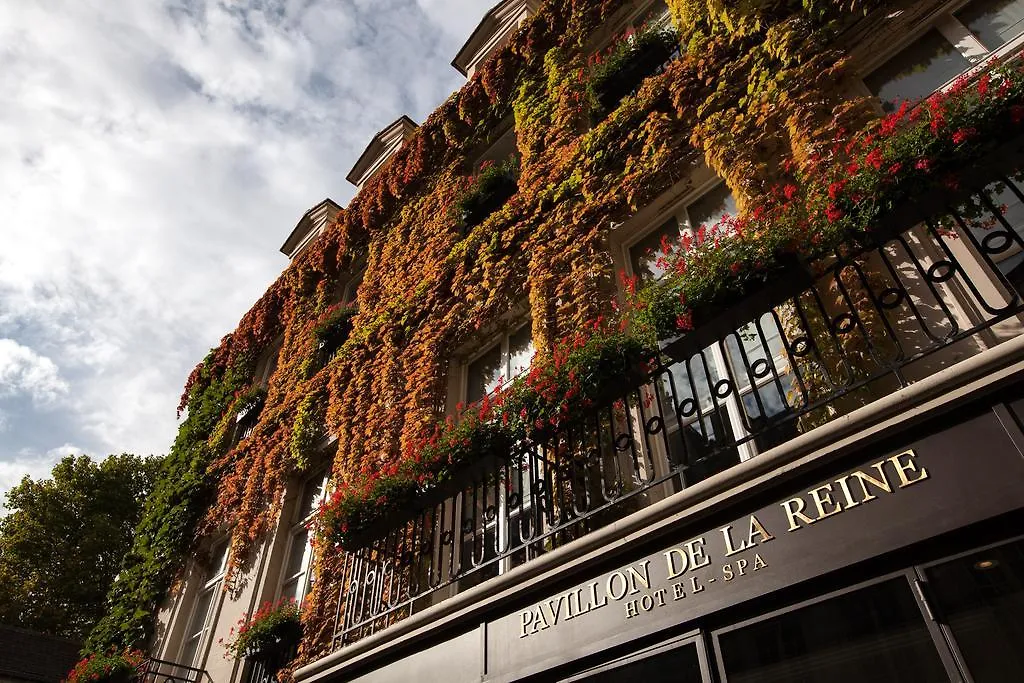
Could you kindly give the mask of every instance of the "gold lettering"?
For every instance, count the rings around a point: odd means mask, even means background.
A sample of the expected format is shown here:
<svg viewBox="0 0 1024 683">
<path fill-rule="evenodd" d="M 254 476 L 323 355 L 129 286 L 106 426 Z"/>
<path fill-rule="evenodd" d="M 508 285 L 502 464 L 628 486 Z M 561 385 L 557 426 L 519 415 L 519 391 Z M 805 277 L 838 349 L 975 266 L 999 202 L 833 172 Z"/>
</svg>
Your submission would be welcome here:
<svg viewBox="0 0 1024 683">
<path fill-rule="evenodd" d="M 813 524 L 815 520 L 812 519 L 803 514 L 805 503 L 803 499 L 798 497 L 787 501 L 781 504 L 785 511 L 789 522 L 788 532 L 792 532 L 800 528 L 796 521 L 798 517 L 804 524 L 809 525 Z"/>
<path fill-rule="evenodd" d="M 842 491 L 845 501 L 845 510 L 861 504 L 854 498 L 848 484 L 848 481 L 851 475 L 847 475 L 836 481 Z"/>
<path fill-rule="evenodd" d="M 653 610 L 654 606 L 654 600 L 652 596 L 647 593 L 640 598 L 639 602 L 640 606 L 643 610 L 648 612 Z"/>
<path fill-rule="evenodd" d="M 700 585 L 696 576 L 691 576 L 690 579 L 691 588 L 691 592 L 695 594 L 704 591 L 704 586 Z"/>
<path fill-rule="evenodd" d="M 673 590 L 673 600 L 679 600 L 685 598 L 686 596 L 684 584 L 682 582 L 678 582 L 673 584 L 672 588 Z"/>
<path fill-rule="evenodd" d="M 723 577 L 726 582 L 731 581 L 734 577 L 734 573 L 730 563 L 723 566 Z"/>
<path fill-rule="evenodd" d="M 907 487 L 930 477 L 928 470 L 922 467 L 919 469 L 915 460 L 916 455 L 913 450 L 909 450 L 888 459 L 894 466 L 901 482 L 900 488 Z M 920 472 L 916 479 L 907 478 L 907 471 L 912 472 Z M 901 458 L 905 458 L 906 462 L 901 461 Z"/>
<path fill-rule="evenodd" d="M 632 600 L 627 602 L 625 606 L 626 612 L 626 618 L 629 619 L 635 617 L 639 615 L 638 605 L 637 600 Z"/>
<path fill-rule="evenodd" d="M 689 559 L 690 568 L 694 570 L 708 565 L 712 562 L 706 555 L 705 545 L 705 540 L 702 536 L 701 538 L 689 541 L 685 545 Z"/>
<path fill-rule="evenodd" d="M 831 484 L 826 484 L 811 490 L 809 493 L 819 513 L 818 520 L 837 514 L 842 512 L 842 506 L 836 504 L 831 495 Z M 826 503 L 835 507 L 830 511 L 826 512 L 825 507 Z M 824 491 L 827 491 L 823 497 L 820 493 Z"/>
<path fill-rule="evenodd" d="M 868 482 L 879 490 L 888 493 L 892 493 L 892 489 L 885 472 L 884 467 L 885 461 L 881 461 L 871 466 L 878 472 L 880 479 L 875 478 L 862 471 L 855 471 L 851 475 L 859 480 L 862 490 L 862 502 L 866 502 L 876 499 L 876 495 L 869 493 L 867 486 Z"/>
<path fill-rule="evenodd" d="M 610 574 L 606 582 L 606 594 L 614 600 L 619 602 L 629 591 L 629 582 L 626 576 L 621 571 L 617 571 Z M 621 592 L 616 595 L 615 584 L 616 577 L 621 581 Z"/>
<path fill-rule="evenodd" d="M 689 567 L 689 559 L 685 552 L 679 548 L 672 548 L 664 553 L 666 560 L 668 571 L 668 579 L 671 580 L 680 576 L 686 572 Z M 682 565 L 677 569 L 676 565 L 676 557 Z"/>
<path fill-rule="evenodd" d="M 753 571 L 757 571 L 759 569 L 767 566 L 767 564 L 764 560 L 759 553 L 755 553 L 753 567 Z"/>
<path fill-rule="evenodd" d="M 526 630 L 529 625 L 533 623 L 533 615 L 531 611 L 526 611 L 521 613 L 521 625 L 520 638 L 524 638 L 529 635 Z"/>
<path fill-rule="evenodd" d="M 630 593 L 633 594 L 639 592 L 638 584 L 642 584 L 643 588 L 650 589 L 649 559 L 640 564 L 642 569 L 642 573 L 633 567 L 628 567 L 630 583 Z"/>
<path fill-rule="evenodd" d="M 731 532 L 732 526 L 727 526 L 720 529 L 721 533 L 722 531 L 727 552 L 725 554 L 726 557 L 734 555 L 750 548 L 751 546 L 749 543 L 741 541 L 739 548 L 734 548 Z"/>
<path fill-rule="evenodd" d="M 769 541 L 774 540 L 774 536 L 769 533 L 760 521 L 755 515 L 751 515 L 749 521 L 748 542 L 750 546 Z M 755 536 L 760 536 L 760 540 L 755 542 Z"/>
<path fill-rule="evenodd" d="M 606 605 L 607 605 L 607 596 L 602 594 L 600 602 L 598 599 L 598 593 L 597 588 L 599 584 L 596 580 L 590 584 L 591 600 L 587 610 L 588 612 L 594 609 L 597 609 Z"/>
<path fill-rule="evenodd" d="M 665 597 L 666 593 L 666 589 L 662 588 L 654 591 L 653 596 L 657 599 L 659 607 L 664 607 L 666 603 Z"/>
<path fill-rule="evenodd" d="M 566 597 L 563 595 L 558 597 L 557 601 L 553 599 L 541 604 L 541 609 L 547 607 L 547 612 L 545 622 L 552 626 L 557 625 L 563 601 Z"/>
</svg>

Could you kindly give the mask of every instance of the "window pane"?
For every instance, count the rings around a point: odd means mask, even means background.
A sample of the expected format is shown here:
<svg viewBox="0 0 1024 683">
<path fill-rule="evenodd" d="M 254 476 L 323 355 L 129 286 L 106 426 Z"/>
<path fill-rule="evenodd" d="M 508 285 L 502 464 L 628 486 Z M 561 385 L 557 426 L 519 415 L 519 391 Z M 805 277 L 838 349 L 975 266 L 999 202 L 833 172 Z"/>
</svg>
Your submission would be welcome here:
<svg viewBox="0 0 1024 683">
<path fill-rule="evenodd" d="M 792 373 L 780 374 L 778 384 L 774 379 L 743 395 L 742 399 L 746 416 L 746 423 L 750 432 L 756 434 L 754 442 L 758 452 L 763 452 L 795 437 L 799 431 L 796 421 L 791 419 L 781 423 L 773 424 L 790 412 L 788 401 L 793 392 L 794 379 Z"/>
<path fill-rule="evenodd" d="M 212 547 L 210 552 L 211 564 L 206 575 L 206 582 L 212 581 L 223 573 L 226 567 L 229 545 L 228 539 L 226 539 L 219 542 Z"/>
<path fill-rule="evenodd" d="M 895 111 L 902 100 L 919 100 L 926 97 L 971 65 L 937 30 L 931 30 L 920 39 L 899 53 L 865 78 L 865 84 L 881 100 L 884 111 Z"/>
<path fill-rule="evenodd" d="M 581 683 L 632 683 L 638 681 L 645 683 L 700 683 L 702 679 L 696 644 L 690 644 L 674 650 L 649 657 L 613 670 L 608 670 L 580 679 Z"/>
<path fill-rule="evenodd" d="M 1024 671 L 1024 621 L 1020 618 L 1024 610 L 1024 542 L 1018 541 L 1001 547 L 977 553 L 930 569 L 926 572 L 937 607 L 952 632 L 975 682 L 1005 681 L 1011 671 Z"/>
<path fill-rule="evenodd" d="M 194 666 L 198 664 L 197 658 L 199 645 L 201 641 L 201 636 L 196 636 L 188 639 L 184 644 L 180 658 L 180 663 L 185 666 Z"/>
<path fill-rule="evenodd" d="M 995 50 L 1020 34 L 1024 26 L 1024 0 L 977 0 L 955 14 L 956 18 L 966 25 L 988 50 Z"/>
<path fill-rule="evenodd" d="M 531 325 L 527 323 L 509 337 L 509 361 L 505 379 L 508 380 L 528 370 L 535 351 L 532 339 L 532 330 Z"/>
<path fill-rule="evenodd" d="M 965 215 L 965 222 L 981 245 L 989 236 L 1001 233 L 1005 235 L 1007 229 L 1003 222 L 1009 225 L 1018 236 L 1024 239 L 1024 205 L 1013 191 L 1005 186 L 997 192 L 1000 184 L 994 183 L 985 187 L 991 197 L 992 203 L 998 211 L 998 217 L 986 206 L 977 204 L 962 206 L 958 209 L 972 215 Z M 1020 244 L 1011 240 L 1001 252 L 988 255 L 1005 275 L 1022 262 Z M 992 237 L 998 243 L 1004 238 Z"/>
<path fill-rule="evenodd" d="M 282 584 L 281 595 L 283 599 L 293 598 L 298 604 L 305 596 L 300 594 L 300 585 L 302 577 L 300 576 L 286 582 Z"/>
<path fill-rule="evenodd" d="M 658 280 L 666 270 L 657 262 L 666 255 L 662 248 L 662 239 L 667 237 L 671 244 L 677 244 L 680 236 L 680 231 L 678 221 L 673 217 L 664 223 L 657 229 L 642 239 L 629 249 L 629 254 L 633 275 L 644 281 Z"/>
<path fill-rule="evenodd" d="M 188 636 L 201 635 L 205 628 L 216 589 L 208 589 L 201 592 L 198 597 L 190 619 L 187 634 Z"/>
<path fill-rule="evenodd" d="M 498 386 L 498 380 L 503 376 L 503 368 L 501 356 L 501 345 L 497 344 L 468 366 L 467 396 L 467 403 L 473 403 L 480 400 Z"/>
<path fill-rule="evenodd" d="M 722 635 L 719 641 L 721 657 L 730 683 L 746 682 L 862 683 L 949 681 L 906 580 L 900 577 L 768 619 Z"/>
<path fill-rule="evenodd" d="M 284 568 L 284 577 L 291 577 L 303 571 L 307 545 L 308 545 L 308 531 L 303 529 L 292 536 L 288 560 Z"/>
<path fill-rule="evenodd" d="M 726 215 L 735 216 L 738 212 L 734 197 L 726 184 L 721 183 L 688 206 L 686 210 L 690 227 L 696 231 L 702 226 L 712 226 Z"/>
<path fill-rule="evenodd" d="M 314 508 L 319 502 L 322 496 L 325 482 L 325 478 L 323 474 L 319 474 L 309 479 L 304 483 L 303 488 L 300 494 L 301 497 L 295 519 L 296 522 L 304 520 L 312 514 Z"/>
<path fill-rule="evenodd" d="M 771 375 L 770 369 L 758 361 L 765 360 L 770 361 L 777 357 L 783 356 L 783 347 L 781 333 L 771 314 L 764 314 L 760 320 L 760 331 L 754 323 L 747 324 L 734 335 L 730 334 L 726 339 L 726 344 L 731 373 L 741 390 L 750 386 L 750 376 L 754 377 L 755 382 L 764 380 Z"/>
</svg>

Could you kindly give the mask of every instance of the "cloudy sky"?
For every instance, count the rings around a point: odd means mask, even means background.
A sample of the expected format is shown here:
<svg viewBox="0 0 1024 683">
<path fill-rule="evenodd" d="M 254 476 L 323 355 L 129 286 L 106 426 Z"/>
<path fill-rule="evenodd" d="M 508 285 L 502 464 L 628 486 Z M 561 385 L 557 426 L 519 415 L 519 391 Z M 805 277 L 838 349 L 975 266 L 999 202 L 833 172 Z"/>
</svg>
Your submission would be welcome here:
<svg viewBox="0 0 1024 683">
<path fill-rule="evenodd" d="M 119 0 L 14 0 L 0 3 L 0 494 L 26 474 L 44 476 L 62 454 L 164 453 L 176 433 L 175 406 L 187 373 L 240 317 L 287 264 L 278 248 L 305 210 L 327 196 L 345 205 L 353 191 L 343 178 L 373 134 L 404 112 L 420 122 L 462 82 L 449 62 L 493 0 Z"/>
</svg>

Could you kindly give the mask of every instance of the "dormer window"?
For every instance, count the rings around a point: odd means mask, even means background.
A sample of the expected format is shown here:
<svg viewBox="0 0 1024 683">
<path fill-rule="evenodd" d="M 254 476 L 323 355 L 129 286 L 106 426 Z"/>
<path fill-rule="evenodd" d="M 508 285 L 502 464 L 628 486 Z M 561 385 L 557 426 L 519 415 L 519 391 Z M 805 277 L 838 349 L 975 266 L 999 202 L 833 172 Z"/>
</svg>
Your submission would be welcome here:
<svg viewBox="0 0 1024 683">
<path fill-rule="evenodd" d="M 382 169 L 384 165 L 401 147 L 403 143 L 412 137 L 418 126 L 412 119 L 404 115 L 376 134 L 364 150 L 346 177 L 348 181 L 360 189 Z"/>
<path fill-rule="evenodd" d="M 468 78 L 471 78 L 482 63 L 507 42 L 514 31 L 536 12 L 540 5 L 540 0 L 503 0 L 489 10 L 453 60 L 451 65 Z"/>
<path fill-rule="evenodd" d="M 293 259 L 306 249 L 310 244 L 342 210 L 342 207 L 329 198 L 326 198 L 305 213 L 279 250 L 291 259 Z"/>
</svg>

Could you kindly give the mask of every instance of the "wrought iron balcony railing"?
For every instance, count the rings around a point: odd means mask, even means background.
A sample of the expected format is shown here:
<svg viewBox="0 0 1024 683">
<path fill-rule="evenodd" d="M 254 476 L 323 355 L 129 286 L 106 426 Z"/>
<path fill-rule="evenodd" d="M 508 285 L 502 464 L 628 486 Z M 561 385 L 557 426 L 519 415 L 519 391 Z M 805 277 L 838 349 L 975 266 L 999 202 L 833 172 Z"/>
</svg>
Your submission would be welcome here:
<svg viewBox="0 0 1024 683">
<path fill-rule="evenodd" d="M 428 504 L 359 551 L 346 554 L 334 636 L 336 647 L 358 640 L 445 598 L 531 560 L 649 504 L 993 346 L 1021 332 L 1024 307 L 1019 293 L 1024 269 L 1024 191 L 1006 177 L 997 195 L 978 193 L 973 213 L 936 205 L 908 212 L 872 244 L 858 243 L 809 265 L 818 276 L 801 291 L 735 318 L 735 324 L 690 348 L 667 349 L 644 378 L 589 415 L 539 441 L 524 440 L 492 463 L 467 473 L 459 491 L 444 500 Z"/>
<path fill-rule="evenodd" d="M 145 659 L 139 668 L 136 680 L 140 683 L 210 683 L 210 678 L 206 670 L 153 658 Z"/>
</svg>

